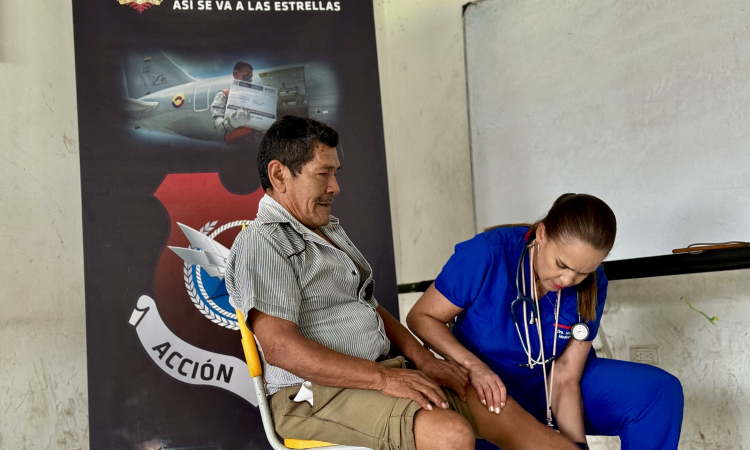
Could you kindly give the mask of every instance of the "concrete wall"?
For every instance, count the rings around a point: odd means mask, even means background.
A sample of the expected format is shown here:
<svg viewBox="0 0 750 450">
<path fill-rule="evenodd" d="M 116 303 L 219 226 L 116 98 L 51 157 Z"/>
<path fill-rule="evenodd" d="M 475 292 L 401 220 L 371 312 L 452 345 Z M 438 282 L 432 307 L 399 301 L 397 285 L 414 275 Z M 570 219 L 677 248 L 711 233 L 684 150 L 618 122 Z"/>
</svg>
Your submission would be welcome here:
<svg viewBox="0 0 750 450">
<path fill-rule="evenodd" d="M 392 217 L 395 246 L 397 277 L 399 284 L 434 278 L 453 251 L 453 245 L 474 236 L 474 223 L 464 57 L 463 24 L 461 15 L 463 0 L 400 1 L 396 0 L 375 0 L 375 13 Z"/>
<path fill-rule="evenodd" d="M 677 376 L 682 383 L 685 396 L 685 411 L 680 449 L 737 449 L 750 447 L 750 431 L 746 418 L 750 416 L 750 336 L 747 319 L 750 315 L 750 270 L 731 271 L 618 281 L 611 283 L 602 323 L 602 353 L 620 360 L 630 360 L 631 347 L 646 345 L 656 346 L 658 353 L 658 366 Z M 616 440 L 607 442 L 601 449 L 619 449 Z M 714 325 L 698 311 L 719 319 Z M 692 310 L 687 302 L 699 311 Z"/>
<path fill-rule="evenodd" d="M 63 0 L 26 1 L 0 1 L 0 83 L 2 87 L 0 117 L 0 246 L 3 254 L 0 264 L 0 402 L 0 449 L 71 449 L 88 448 L 88 425 L 80 188 L 71 3 Z"/>
<path fill-rule="evenodd" d="M 1 263 L 0 313 L 0 449 L 88 449 L 81 220 L 71 8 L 69 0 L 11 0 L 0 2 L 0 82 L 4 107 L 0 112 L 1 201 L 0 243 L 5 253 Z M 375 0 L 375 7 L 398 279 L 400 283 L 433 279 L 458 243 L 474 233 L 461 15 L 462 0 L 402 1 Z M 728 272 L 613 282 L 603 323 L 606 347 L 613 357 L 628 359 L 631 345 L 658 345 L 660 366 L 678 375 L 686 388 L 687 402 L 681 449 L 750 447 L 750 431 L 742 419 L 748 416 L 750 340 L 744 319 L 750 312 L 750 271 Z M 592 449 L 618 448 L 617 438 L 592 440 Z M 720 319 L 714 326 L 683 302 Z M 403 312 L 419 296 L 402 296 Z"/>
</svg>

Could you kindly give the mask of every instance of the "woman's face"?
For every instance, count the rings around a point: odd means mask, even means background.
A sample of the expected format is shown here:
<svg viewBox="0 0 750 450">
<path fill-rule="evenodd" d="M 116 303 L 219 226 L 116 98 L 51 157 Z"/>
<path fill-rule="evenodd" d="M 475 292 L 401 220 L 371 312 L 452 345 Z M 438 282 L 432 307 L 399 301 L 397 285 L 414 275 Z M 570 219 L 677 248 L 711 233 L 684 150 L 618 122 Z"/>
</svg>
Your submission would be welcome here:
<svg viewBox="0 0 750 450">
<path fill-rule="evenodd" d="M 539 246 L 539 254 L 535 256 L 535 266 L 536 274 L 540 281 L 542 288 L 546 291 L 556 292 L 563 288 L 579 284 L 590 274 L 595 271 L 607 255 L 607 251 L 595 249 L 588 244 L 575 239 L 552 240 L 547 237 L 544 224 L 540 224 L 537 230 L 536 239 Z M 537 252 L 536 246 L 531 250 Z"/>
</svg>

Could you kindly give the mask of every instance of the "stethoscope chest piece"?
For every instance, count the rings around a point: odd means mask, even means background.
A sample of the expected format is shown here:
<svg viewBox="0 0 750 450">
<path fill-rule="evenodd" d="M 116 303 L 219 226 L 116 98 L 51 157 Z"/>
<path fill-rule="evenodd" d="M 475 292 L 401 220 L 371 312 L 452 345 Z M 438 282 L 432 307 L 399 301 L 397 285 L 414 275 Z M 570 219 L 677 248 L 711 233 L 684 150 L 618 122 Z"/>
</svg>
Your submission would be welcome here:
<svg viewBox="0 0 750 450">
<path fill-rule="evenodd" d="M 590 334 L 588 326 L 584 322 L 579 322 L 572 325 L 571 330 L 572 336 L 575 340 L 580 342 L 587 340 Z"/>
</svg>

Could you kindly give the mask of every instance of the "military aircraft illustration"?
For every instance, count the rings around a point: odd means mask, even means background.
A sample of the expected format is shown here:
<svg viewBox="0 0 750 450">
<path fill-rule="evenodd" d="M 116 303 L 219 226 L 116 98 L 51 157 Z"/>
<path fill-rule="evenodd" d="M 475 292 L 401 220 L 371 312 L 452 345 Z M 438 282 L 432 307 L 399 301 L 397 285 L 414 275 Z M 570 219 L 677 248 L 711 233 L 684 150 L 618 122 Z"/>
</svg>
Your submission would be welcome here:
<svg viewBox="0 0 750 450">
<path fill-rule="evenodd" d="M 135 129 L 180 136 L 201 141 L 223 142 L 224 135 L 214 128 L 210 106 L 217 92 L 230 87 L 233 79 L 231 72 L 225 76 L 199 80 L 186 72 L 161 51 L 151 50 L 125 53 L 121 60 L 126 99 L 122 103 L 130 125 Z M 338 84 L 332 71 L 324 63 L 311 63 L 254 69 L 252 83 L 272 87 L 278 90 L 277 117 L 292 115 L 312 118 L 331 125 L 335 124 L 339 107 Z"/>
</svg>

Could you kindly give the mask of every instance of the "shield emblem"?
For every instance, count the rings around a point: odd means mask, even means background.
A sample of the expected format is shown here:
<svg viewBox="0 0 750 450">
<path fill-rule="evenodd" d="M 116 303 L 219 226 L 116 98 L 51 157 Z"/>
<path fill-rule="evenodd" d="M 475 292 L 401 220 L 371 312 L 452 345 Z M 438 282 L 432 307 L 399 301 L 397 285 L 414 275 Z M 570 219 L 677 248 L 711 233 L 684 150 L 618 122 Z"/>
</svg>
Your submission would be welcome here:
<svg viewBox="0 0 750 450">
<path fill-rule="evenodd" d="M 230 304 L 223 277 L 223 267 L 220 271 L 209 263 L 192 264 L 167 247 L 172 247 L 195 251 L 207 250 L 190 244 L 198 239 L 203 247 L 213 246 L 226 253 L 244 224 L 256 218 L 259 200 L 265 195 L 262 188 L 251 194 L 239 195 L 230 192 L 223 186 L 217 173 L 168 174 L 154 194 L 169 214 L 170 232 L 156 267 L 154 285 L 154 299 L 165 324 L 173 333 L 192 345 L 208 351 L 244 358 L 239 340 L 234 309 Z"/>
</svg>

